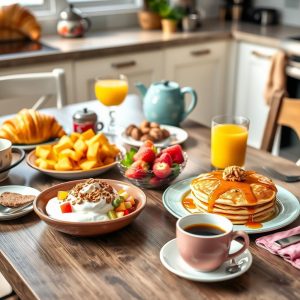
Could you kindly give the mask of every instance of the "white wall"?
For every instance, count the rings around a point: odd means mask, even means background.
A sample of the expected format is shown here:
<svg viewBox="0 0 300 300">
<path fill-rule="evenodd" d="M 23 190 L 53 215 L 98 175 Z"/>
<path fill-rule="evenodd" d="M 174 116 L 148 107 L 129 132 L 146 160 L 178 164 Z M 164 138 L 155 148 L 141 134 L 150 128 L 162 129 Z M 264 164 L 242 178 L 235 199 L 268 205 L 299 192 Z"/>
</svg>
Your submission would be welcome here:
<svg viewBox="0 0 300 300">
<path fill-rule="evenodd" d="M 255 0 L 254 2 L 255 6 L 266 7 L 274 8 L 279 10 L 281 14 L 281 23 L 287 25 L 289 25 L 300 26 L 300 0 Z"/>
</svg>

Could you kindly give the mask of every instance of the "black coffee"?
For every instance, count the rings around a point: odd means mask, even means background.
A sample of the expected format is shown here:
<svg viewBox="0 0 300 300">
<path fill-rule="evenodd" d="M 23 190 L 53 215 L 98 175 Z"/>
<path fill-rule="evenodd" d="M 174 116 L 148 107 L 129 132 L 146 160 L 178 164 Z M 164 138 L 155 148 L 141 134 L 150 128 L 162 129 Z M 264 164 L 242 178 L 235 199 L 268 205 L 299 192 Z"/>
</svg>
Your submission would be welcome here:
<svg viewBox="0 0 300 300">
<path fill-rule="evenodd" d="M 210 224 L 192 224 L 194 225 L 190 225 L 184 228 L 185 231 L 192 234 L 199 235 L 208 236 L 212 236 L 217 235 L 224 234 L 226 231 L 218 226 Z"/>
</svg>

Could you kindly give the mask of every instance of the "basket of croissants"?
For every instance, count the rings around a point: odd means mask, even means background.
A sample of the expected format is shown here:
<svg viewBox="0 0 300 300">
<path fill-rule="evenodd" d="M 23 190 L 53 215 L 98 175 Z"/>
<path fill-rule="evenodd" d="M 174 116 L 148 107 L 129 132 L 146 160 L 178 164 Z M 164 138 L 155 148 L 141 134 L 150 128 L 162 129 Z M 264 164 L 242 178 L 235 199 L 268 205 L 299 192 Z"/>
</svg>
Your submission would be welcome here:
<svg viewBox="0 0 300 300">
<path fill-rule="evenodd" d="M 14 144 L 26 144 L 24 145 L 36 144 L 48 141 L 55 138 L 59 138 L 66 134 L 63 128 L 57 121 L 54 116 L 45 114 L 41 112 L 30 109 L 23 109 L 13 117 L 4 121 L 0 128 L 0 138 L 8 139 Z"/>
<path fill-rule="evenodd" d="M 35 41 L 39 40 L 41 33 L 41 28 L 35 17 L 28 9 L 17 4 L 14 4 L 5 6 L 1 6 L 1 0 L 0 3 L 0 41 L 10 41 L 28 39 Z"/>
</svg>

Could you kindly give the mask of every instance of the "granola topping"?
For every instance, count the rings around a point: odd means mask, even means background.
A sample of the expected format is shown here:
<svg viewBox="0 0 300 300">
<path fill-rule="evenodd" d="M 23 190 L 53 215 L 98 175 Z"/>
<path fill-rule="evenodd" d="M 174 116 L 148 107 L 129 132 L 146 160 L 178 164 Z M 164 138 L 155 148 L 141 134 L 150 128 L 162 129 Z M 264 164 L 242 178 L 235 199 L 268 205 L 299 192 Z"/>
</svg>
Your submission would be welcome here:
<svg viewBox="0 0 300 300">
<path fill-rule="evenodd" d="M 246 171 L 242 168 L 238 166 L 231 166 L 224 169 L 222 178 L 225 180 L 230 181 L 235 181 L 239 182 L 247 180 L 246 179 Z"/>
<path fill-rule="evenodd" d="M 93 179 L 91 178 L 84 182 L 78 184 L 69 191 L 69 195 L 65 201 L 71 201 L 72 205 L 78 204 L 82 204 L 83 202 L 87 202 L 94 203 L 99 201 L 103 199 L 108 204 L 112 202 L 116 198 L 116 194 L 113 188 L 108 184 L 98 179 Z"/>
</svg>

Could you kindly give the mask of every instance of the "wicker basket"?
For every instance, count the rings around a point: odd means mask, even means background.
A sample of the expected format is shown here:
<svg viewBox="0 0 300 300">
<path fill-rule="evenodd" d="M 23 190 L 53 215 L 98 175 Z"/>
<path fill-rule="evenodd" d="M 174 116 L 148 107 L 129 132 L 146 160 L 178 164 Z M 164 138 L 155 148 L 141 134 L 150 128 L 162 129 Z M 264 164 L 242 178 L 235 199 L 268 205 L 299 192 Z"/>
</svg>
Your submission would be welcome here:
<svg viewBox="0 0 300 300">
<path fill-rule="evenodd" d="M 156 13 L 155 13 L 148 11 L 139 11 L 138 16 L 140 27 L 145 30 L 151 30 L 160 29 L 161 27 L 161 17 Z"/>
</svg>

